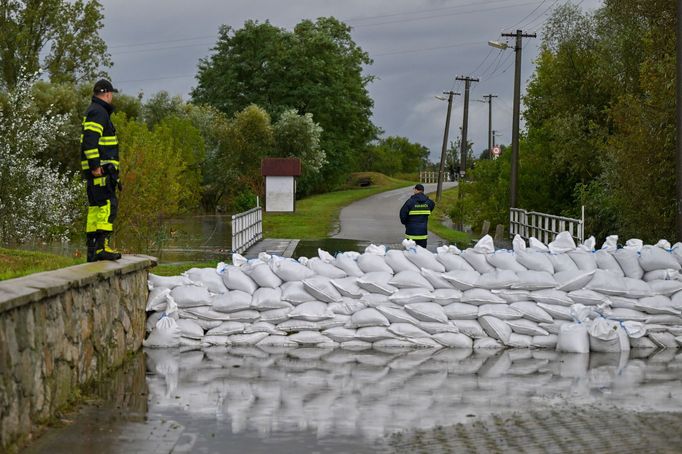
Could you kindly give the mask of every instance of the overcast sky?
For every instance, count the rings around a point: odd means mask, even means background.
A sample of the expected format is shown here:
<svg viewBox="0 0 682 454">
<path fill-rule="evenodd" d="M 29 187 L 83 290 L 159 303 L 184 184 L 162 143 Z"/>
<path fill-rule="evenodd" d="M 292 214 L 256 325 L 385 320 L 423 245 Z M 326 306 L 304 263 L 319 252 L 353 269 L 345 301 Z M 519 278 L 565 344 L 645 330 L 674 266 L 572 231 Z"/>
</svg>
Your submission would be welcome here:
<svg viewBox="0 0 682 454">
<path fill-rule="evenodd" d="M 538 39 L 524 39 L 522 79 L 524 85 L 533 72 L 543 23 L 554 8 L 567 0 L 235 0 L 100 0 L 104 7 L 104 28 L 101 33 L 108 45 L 115 65 L 110 71 L 114 85 L 133 96 L 142 91 L 147 97 L 161 90 L 189 99 L 199 59 L 210 55 L 221 23 L 240 29 L 246 20 L 270 21 L 275 26 L 291 29 L 303 19 L 333 16 L 352 26 L 352 39 L 375 60 L 365 71 L 378 79 L 368 87 L 375 104 L 373 120 L 387 135 L 403 136 L 430 148 L 432 161 L 438 161 L 442 144 L 447 103 L 433 97 L 451 89 L 464 94 L 464 83 L 454 81 L 458 74 L 481 78 L 479 83 L 472 83 L 470 94 L 469 139 L 473 141 L 476 156 L 487 147 L 488 121 L 488 104 L 477 101 L 489 93 L 497 95 L 493 102 L 493 129 L 499 132 L 498 143 L 510 143 L 513 95 L 514 53 L 512 49 L 502 51 L 488 46 L 488 40 L 504 40 L 499 33 L 521 29 L 525 32 L 538 32 Z M 449 140 L 456 140 L 462 124 L 463 96 L 457 96 L 453 108 Z M 592 10 L 602 5 L 600 0 L 569 0 L 585 9 Z"/>
</svg>

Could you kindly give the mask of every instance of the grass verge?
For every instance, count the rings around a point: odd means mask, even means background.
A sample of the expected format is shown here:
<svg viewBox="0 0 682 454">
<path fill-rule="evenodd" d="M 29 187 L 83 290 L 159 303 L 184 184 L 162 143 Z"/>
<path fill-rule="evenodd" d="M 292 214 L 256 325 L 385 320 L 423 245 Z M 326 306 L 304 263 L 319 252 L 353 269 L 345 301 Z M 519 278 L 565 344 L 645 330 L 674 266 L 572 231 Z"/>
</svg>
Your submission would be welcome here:
<svg viewBox="0 0 682 454">
<path fill-rule="evenodd" d="M 458 188 L 454 187 L 443 191 L 441 196 L 441 200 L 437 204 L 432 216 L 432 220 L 429 224 L 429 230 L 450 243 L 456 245 L 462 249 L 469 247 L 471 242 L 474 238 L 471 234 L 448 227 L 441 222 L 445 219 L 449 219 L 448 213 L 454 208 L 458 197 Z M 435 200 L 436 193 L 427 194 L 431 199 Z"/>
<path fill-rule="evenodd" d="M 75 258 L 40 252 L 12 249 L 0 248 L 0 280 L 5 280 L 20 277 L 34 273 L 53 270 L 86 262 L 83 257 Z"/>
<path fill-rule="evenodd" d="M 174 276 L 179 275 L 192 268 L 215 268 L 220 261 L 216 260 L 214 261 L 203 261 L 185 262 L 177 264 L 160 264 L 150 270 L 151 273 L 162 276 Z"/>
<path fill-rule="evenodd" d="M 316 195 L 296 201 L 296 213 L 265 213 L 263 222 L 264 238 L 274 238 L 317 239 L 327 237 L 333 229 L 338 220 L 341 209 L 351 203 L 378 193 L 416 184 L 414 182 L 392 178 L 378 173 L 367 172 L 354 174 L 351 181 L 358 182 L 370 177 L 373 185 L 366 187 L 349 189 Z"/>
</svg>

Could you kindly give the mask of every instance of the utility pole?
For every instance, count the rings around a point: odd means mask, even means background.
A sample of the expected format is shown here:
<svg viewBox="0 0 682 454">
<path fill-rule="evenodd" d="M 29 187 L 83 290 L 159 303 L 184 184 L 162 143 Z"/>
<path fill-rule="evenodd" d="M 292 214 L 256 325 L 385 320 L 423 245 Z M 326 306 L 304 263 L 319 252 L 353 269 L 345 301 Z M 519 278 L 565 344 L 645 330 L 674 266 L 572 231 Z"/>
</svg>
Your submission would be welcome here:
<svg viewBox="0 0 682 454">
<path fill-rule="evenodd" d="M 682 0 L 677 0 L 677 26 L 675 27 L 677 38 L 677 105 L 677 158 L 676 162 L 677 190 L 677 198 L 676 202 L 677 214 L 677 241 L 682 241 L 682 79 Z"/>
<path fill-rule="evenodd" d="M 488 138 L 488 154 L 489 158 L 492 158 L 492 149 L 494 140 L 493 136 L 492 125 L 492 98 L 496 98 L 499 96 L 491 94 L 482 96 L 487 99 L 489 110 L 489 116 L 488 121 L 489 119 Z"/>
<path fill-rule="evenodd" d="M 510 207 L 513 208 L 517 207 L 518 182 L 519 139 L 520 105 L 521 63 L 522 65 L 522 38 L 536 38 L 536 33 L 525 34 L 519 29 L 514 33 L 501 33 L 503 37 L 516 37 L 515 53 L 516 55 L 515 68 L 514 91 L 512 135 L 511 179 L 510 184 Z"/>
<path fill-rule="evenodd" d="M 445 156 L 446 156 L 447 144 L 449 132 L 450 121 L 452 104 L 453 100 L 453 96 L 461 94 L 451 91 L 442 93 L 448 95 L 448 105 L 446 119 L 440 163 L 437 184 L 437 188 L 436 201 L 440 201 L 442 193 L 442 186 L 444 174 Z"/>
<path fill-rule="evenodd" d="M 470 86 L 471 82 L 478 82 L 479 78 L 472 78 L 468 76 L 458 76 L 455 80 L 460 80 L 465 82 L 464 108 L 462 132 L 460 165 L 463 177 L 466 172 L 466 155 L 467 147 L 468 119 L 469 97 Z M 460 184 L 459 193 L 459 198 L 462 198 L 462 188 Z"/>
</svg>

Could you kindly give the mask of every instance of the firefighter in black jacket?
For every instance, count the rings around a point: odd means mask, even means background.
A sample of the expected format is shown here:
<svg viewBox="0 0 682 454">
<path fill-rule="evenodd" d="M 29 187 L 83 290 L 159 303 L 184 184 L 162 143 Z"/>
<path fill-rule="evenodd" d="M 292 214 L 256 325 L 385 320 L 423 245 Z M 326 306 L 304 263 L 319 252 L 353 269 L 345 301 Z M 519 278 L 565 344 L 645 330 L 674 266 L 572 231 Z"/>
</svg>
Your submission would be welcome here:
<svg viewBox="0 0 682 454">
<path fill-rule="evenodd" d="M 400 211 L 400 219 L 402 224 L 405 225 L 405 236 L 409 239 L 414 240 L 416 244 L 425 248 L 427 246 L 428 220 L 431 213 L 435 207 L 435 203 L 423 193 L 424 189 L 423 185 L 417 184 L 414 188 L 414 194 L 405 202 Z"/>
<path fill-rule="evenodd" d="M 120 185 L 118 181 L 119 167 L 118 143 L 115 129 L 110 119 L 113 108 L 112 103 L 113 93 L 119 93 L 108 80 L 102 79 L 95 83 L 92 102 L 86 111 L 82 124 L 81 147 L 81 166 L 83 177 L 86 181 L 88 208 L 86 229 L 87 261 L 108 260 L 116 260 L 121 258 L 121 254 L 109 247 L 109 238 L 113 231 L 113 223 L 117 214 L 118 202 L 115 191 Z"/>
</svg>

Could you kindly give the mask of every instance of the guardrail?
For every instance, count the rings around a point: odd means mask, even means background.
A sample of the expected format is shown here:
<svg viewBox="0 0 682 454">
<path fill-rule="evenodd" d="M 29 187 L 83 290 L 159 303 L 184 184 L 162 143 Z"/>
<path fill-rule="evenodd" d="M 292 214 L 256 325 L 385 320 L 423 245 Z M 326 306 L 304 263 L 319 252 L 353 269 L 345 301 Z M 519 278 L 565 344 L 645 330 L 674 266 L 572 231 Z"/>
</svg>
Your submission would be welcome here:
<svg viewBox="0 0 682 454">
<path fill-rule="evenodd" d="M 231 248 L 232 252 L 240 254 L 258 241 L 263 238 L 263 231 L 262 227 L 263 211 L 262 207 L 258 206 L 245 212 L 232 215 L 232 243 Z"/>
<path fill-rule="evenodd" d="M 578 243 L 584 242 L 584 206 L 581 207 L 581 219 L 571 218 L 536 212 L 527 212 L 526 210 L 515 208 L 510 208 L 510 238 L 517 234 L 526 239 L 534 237 L 546 244 L 554 240 L 557 234 L 564 231 L 568 231 Z"/>
</svg>

